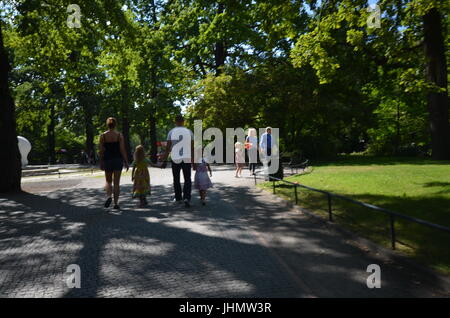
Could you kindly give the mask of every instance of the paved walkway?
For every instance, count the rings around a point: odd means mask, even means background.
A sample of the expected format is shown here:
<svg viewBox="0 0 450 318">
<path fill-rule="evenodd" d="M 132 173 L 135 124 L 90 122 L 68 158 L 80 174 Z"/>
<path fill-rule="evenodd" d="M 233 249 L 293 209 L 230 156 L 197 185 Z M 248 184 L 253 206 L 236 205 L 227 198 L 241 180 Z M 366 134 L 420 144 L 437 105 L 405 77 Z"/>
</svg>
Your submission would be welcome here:
<svg viewBox="0 0 450 318">
<path fill-rule="evenodd" d="M 442 296 L 437 278 L 419 273 L 412 269 L 384 261 L 348 243 L 342 235 L 294 209 L 289 209 L 271 194 L 255 189 L 252 178 L 234 179 L 232 169 L 217 168 L 212 179 L 216 187 L 209 194 L 207 207 L 201 206 L 195 191 L 192 208 L 172 204 L 171 171 L 151 168 L 153 192 L 148 209 L 138 209 L 130 194 L 131 188 L 129 175 L 123 178 L 121 212 L 106 211 L 102 206 L 104 196 L 101 177 L 66 177 L 62 180 L 48 180 L 37 183 L 26 183 L 23 187 L 32 193 L 0 197 L 0 297 L 393 297 Z M 366 287 L 367 266 L 374 263 L 381 266 L 382 289 L 370 289 Z M 81 289 L 68 289 L 66 269 L 69 264 L 78 264 L 81 269 Z"/>
</svg>

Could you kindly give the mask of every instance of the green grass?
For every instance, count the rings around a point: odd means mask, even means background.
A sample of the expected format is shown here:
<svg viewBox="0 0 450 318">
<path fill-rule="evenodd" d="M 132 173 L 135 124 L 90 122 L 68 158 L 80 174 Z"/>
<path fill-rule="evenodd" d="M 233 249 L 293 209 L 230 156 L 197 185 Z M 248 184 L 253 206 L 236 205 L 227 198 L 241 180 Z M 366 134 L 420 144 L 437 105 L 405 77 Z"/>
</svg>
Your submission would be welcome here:
<svg viewBox="0 0 450 318">
<path fill-rule="evenodd" d="M 121 178 L 126 177 L 130 177 L 131 179 L 131 170 L 132 172 L 131 168 L 127 171 L 123 170 L 121 174 Z M 105 175 L 104 174 L 100 174 L 100 175 L 93 176 L 96 178 L 105 178 Z M 99 172 L 102 170 L 99 170 L 95 172 Z"/>
<path fill-rule="evenodd" d="M 309 174 L 293 176 L 285 179 L 316 188 L 347 196 L 360 201 L 387 208 L 397 212 L 449 227 L 450 227 L 450 161 L 441 162 L 414 158 L 381 158 L 357 156 L 344 156 L 332 162 L 316 163 Z M 417 224 L 397 219 L 396 224 L 397 245 L 397 249 L 443 273 L 450 274 L 450 233 L 445 233 Z M 389 224 L 389 217 L 385 214 L 349 203 L 339 199 L 333 198 L 333 211 L 336 216 L 335 221 L 355 232 L 385 246 L 390 247 Z M 299 205 L 314 212 L 326 217 L 328 205 L 326 195 L 299 188 Z M 294 200 L 293 188 L 278 183 L 276 190 L 278 195 Z M 264 183 L 259 186 L 272 190 L 272 183 Z"/>
</svg>

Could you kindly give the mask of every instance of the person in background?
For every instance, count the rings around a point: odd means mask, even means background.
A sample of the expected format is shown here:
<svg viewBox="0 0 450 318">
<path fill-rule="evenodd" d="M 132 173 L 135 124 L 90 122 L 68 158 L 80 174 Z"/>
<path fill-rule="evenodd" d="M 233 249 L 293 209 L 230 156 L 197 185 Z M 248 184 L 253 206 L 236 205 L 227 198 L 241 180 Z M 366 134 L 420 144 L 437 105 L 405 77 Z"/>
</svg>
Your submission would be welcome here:
<svg viewBox="0 0 450 318">
<path fill-rule="evenodd" d="M 81 164 L 85 165 L 86 163 L 87 165 L 87 155 L 84 150 L 82 150 L 80 156 L 81 160 Z"/>
<path fill-rule="evenodd" d="M 241 177 L 242 173 L 242 170 L 245 164 L 245 160 L 244 145 L 240 142 L 236 142 L 235 145 L 235 158 L 236 170 L 236 174 L 235 176 L 236 178 Z"/>
<path fill-rule="evenodd" d="M 260 146 L 260 157 L 263 164 L 264 170 L 264 174 L 266 181 L 269 178 L 268 167 L 272 153 L 272 145 L 273 147 L 272 134 L 271 136 L 272 130 L 270 126 L 265 129 L 265 133 L 261 136 L 260 143 L 259 148 Z"/>
<path fill-rule="evenodd" d="M 94 165 L 96 165 L 97 159 L 96 154 L 94 150 L 91 150 L 89 156 L 89 164 Z"/>
<path fill-rule="evenodd" d="M 246 147 L 248 155 L 249 161 L 249 166 L 250 174 L 255 176 L 255 172 L 257 164 L 257 154 L 258 144 L 257 133 L 256 129 L 252 128 L 248 128 L 248 135 L 246 139 Z"/>
<path fill-rule="evenodd" d="M 105 187 L 107 198 L 104 205 L 107 209 L 111 205 L 112 199 L 112 195 L 114 195 L 114 209 L 120 209 L 118 204 L 120 192 L 120 182 L 121 174 L 124 164 L 128 172 L 129 167 L 127 155 L 125 150 L 124 139 L 123 135 L 116 131 L 116 119 L 112 117 L 109 117 L 106 122 L 108 129 L 107 131 L 100 135 L 99 146 L 100 168 L 105 171 L 105 175 L 106 183 Z"/>
</svg>

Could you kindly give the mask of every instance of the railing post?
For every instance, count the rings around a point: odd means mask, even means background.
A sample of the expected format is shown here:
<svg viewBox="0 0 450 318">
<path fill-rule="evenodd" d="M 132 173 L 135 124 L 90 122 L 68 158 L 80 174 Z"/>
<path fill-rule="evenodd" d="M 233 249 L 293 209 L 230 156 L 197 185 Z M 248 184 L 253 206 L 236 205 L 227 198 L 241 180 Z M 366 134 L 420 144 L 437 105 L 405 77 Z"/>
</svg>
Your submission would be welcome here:
<svg viewBox="0 0 450 318">
<path fill-rule="evenodd" d="M 330 193 L 327 193 L 328 202 L 328 206 L 329 220 L 331 222 L 333 221 L 332 212 L 332 206 L 331 197 Z"/>
<path fill-rule="evenodd" d="M 275 181 L 273 178 L 273 194 L 275 194 L 276 193 L 275 188 Z"/>
<path fill-rule="evenodd" d="M 395 227 L 395 222 L 394 215 L 392 214 L 390 214 L 390 225 L 391 237 L 391 241 L 392 249 L 395 250 L 396 248 L 396 244 Z"/>
<path fill-rule="evenodd" d="M 298 205 L 298 198 L 297 189 L 297 185 L 294 185 L 295 195 L 295 204 Z"/>
</svg>

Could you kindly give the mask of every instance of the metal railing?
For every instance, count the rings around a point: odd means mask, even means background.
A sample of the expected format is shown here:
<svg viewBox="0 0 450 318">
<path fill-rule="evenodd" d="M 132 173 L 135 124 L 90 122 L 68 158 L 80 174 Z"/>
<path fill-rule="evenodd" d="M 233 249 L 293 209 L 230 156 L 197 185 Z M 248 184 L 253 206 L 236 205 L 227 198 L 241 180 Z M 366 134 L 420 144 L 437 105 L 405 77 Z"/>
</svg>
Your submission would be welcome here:
<svg viewBox="0 0 450 318">
<path fill-rule="evenodd" d="M 53 174 L 58 174 L 58 178 L 61 178 L 61 175 L 68 174 L 80 173 L 83 172 L 83 173 L 88 172 L 90 171 L 92 175 L 94 173 L 94 169 L 93 167 L 91 168 L 87 168 L 82 170 L 72 171 L 66 171 L 62 172 L 58 170 L 59 171 Z"/>
<path fill-rule="evenodd" d="M 297 188 L 298 187 L 321 193 L 327 196 L 328 206 L 328 220 L 333 223 L 333 213 L 332 198 L 338 198 L 357 205 L 368 208 L 372 210 L 381 212 L 389 215 L 389 225 L 391 241 L 391 246 L 394 251 L 396 248 L 396 237 L 395 224 L 396 218 L 407 220 L 407 221 L 419 224 L 438 230 L 445 232 L 450 233 L 450 228 L 437 224 L 403 214 L 370 204 L 355 200 L 349 197 L 318 189 L 298 183 L 280 179 L 268 175 L 269 181 L 272 181 L 273 193 L 276 194 L 276 182 L 282 182 L 294 187 L 295 204 L 298 205 L 299 200 Z M 257 176 L 255 173 L 254 177 L 256 186 L 257 183 Z"/>
<path fill-rule="evenodd" d="M 49 172 L 45 173 L 47 171 L 41 171 L 44 173 L 40 174 L 39 172 L 39 174 L 26 176 L 24 177 L 30 177 L 47 176 L 58 175 L 58 178 L 61 178 L 61 175 L 78 173 L 82 173 L 89 172 L 90 170 L 91 174 L 93 174 L 95 169 L 95 166 L 91 166 L 93 167 L 85 168 L 81 169 L 72 171 L 60 171 L 60 169 L 59 168 L 54 171 Z"/>
</svg>

